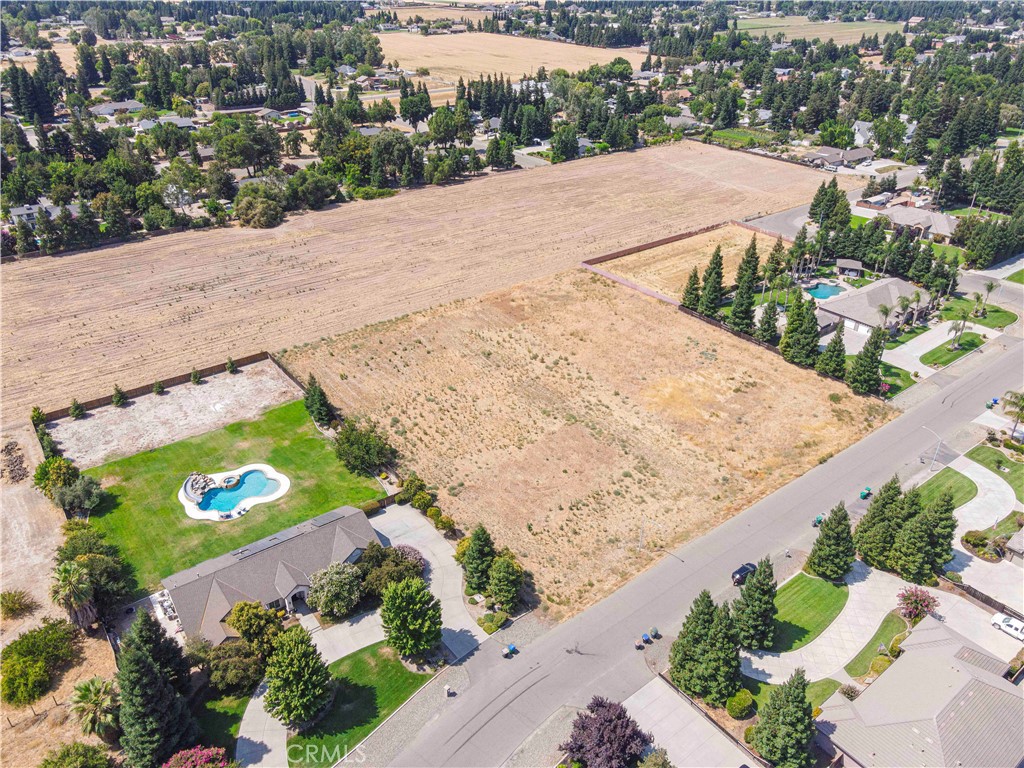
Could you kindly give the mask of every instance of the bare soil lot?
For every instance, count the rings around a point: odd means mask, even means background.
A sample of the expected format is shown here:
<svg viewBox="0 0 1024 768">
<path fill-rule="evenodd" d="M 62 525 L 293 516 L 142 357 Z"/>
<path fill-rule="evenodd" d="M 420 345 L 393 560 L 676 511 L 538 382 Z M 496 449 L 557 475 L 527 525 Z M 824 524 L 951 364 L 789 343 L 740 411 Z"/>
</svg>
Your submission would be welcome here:
<svg viewBox="0 0 1024 768">
<path fill-rule="evenodd" d="M 889 417 L 885 405 L 854 396 L 810 372 L 785 364 L 780 358 L 594 274 L 574 270 L 470 300 L 408 316 L 286 352 L 281 359 L 297 376 L 314 373 L 343 412 L 371 417 L 392 436 L 409 466 L 438 487 L 440 505 L 467 531 L 482 521 L 501 545 L 510 545 L 533 573 L 548 609 L 558 616 L 577 611 L 605 595 L 654 559 L 653 547 L 673 545 L 704 532 L 816 464 L 822 455 L 843 449 Z M 641 509 L 646 517 L 647 550 L 637 553 Z"/>
<path fill-rule="evenodd" d="M 780 210 L 808 201 L 824 175 L 809 169 L 694 142 L 490 176 L 440 188 L 417 189 L 386 200 L 344 204 L 329 210 L 294 217 L 279 228 L 266 231 L 234 228 L 171 235 L 80 254 L 7 263 L 0 270 L 4 424 L 25 421 L 33 404 L 50 409 L 109 393 L 115 382 L 127 388 L 261 350 L 272 351 L 561 271 L 587 258 L 736 217 Z"/>
<path fill-rule="evenodd" d="M 206 378 L 199 386 L 188 383 L 167 389 L 163 395 L 149 394 L 132 400 L 126 407 L 107 406 L 88 412 L 83 419 L 66 418 L 47 426 L 66 456 L 81 469 L 98 466 L 106 462 L 156 448 L 239 421 L 255 419 L 267 409 L 302 397 L 302 391 L 273 361 L 267 360 L 243 368 L 234 374 L 223 373 Z"/>
<path fill-rule="evenodd" d="M 426 36 L 404 32 L 395 32 L 379 35 L 386 61 L 398 60 L 402 67 L 408 69 L 427 67 L 433 76 L 455 82 L 460 76 L 467 79 L 475 78 L 482 74 L 503 73 L 517 82 L 524 74 L 532 74 L 542 65 L 549 71 L 560 66 L 572 72 L 584 69 L 593 64 L 605 64 L 617 57 L 625 58 L 638 68 L 647 54 L 637 49 L 612 49 L 594 48 L 559 42 L 485 33 L 472 33 Z"/>
<path fill-rule="evenodd" d="M 716 246 L 721 246 L 726 283 L 731 282 L 741 259 L 752 238 L 756 237 L 758 253 L 763 262 L 775 244 L 775 239 L 739 226 L 730 224 L 720 228 L 688 238 L 600 264 L 600 268 L 674 298 L 681 298 L 690 271 L 696 266 L 702 274 Z"/>
</svg>

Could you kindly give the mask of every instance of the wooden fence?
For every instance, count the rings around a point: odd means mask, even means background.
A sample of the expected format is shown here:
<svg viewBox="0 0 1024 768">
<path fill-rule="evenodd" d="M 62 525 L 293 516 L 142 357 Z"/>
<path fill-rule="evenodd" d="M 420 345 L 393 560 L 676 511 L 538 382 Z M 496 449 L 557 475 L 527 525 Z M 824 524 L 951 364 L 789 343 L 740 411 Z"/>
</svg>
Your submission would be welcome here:
<svg viewBox="0 0 1024 768">
<path fill-rule="evenodd" d="M 267 351 L 263 351 L 239 358 L 233 361 L 239 368 L 272 358 Z M 191 381 L 192 371 L 167 378 L 159 379 L 166 388 L 182 385 Z M 81 403 L 82 407 L 87 411 L 112 404 L 113 393 L 108 395 Z M 154 381 L 147 384 L 123 390 L 128 399 L 151 393 Z M 204 377 L 224 372 L 226 362 L 198 369 L 200 376 Z M 70 406 L 45 413 L 46 422 L 57 420 L 69 416 Z"/>
<path fill-rule="evenodd" d="M 943 576 L 939 576 L 940 581 L 949 587 L 953 590 L 973 599 L 997 611 L 1008 615 L 1018 619 L 1024 621 L 1024 614 L 1013 608 L 967 584 L 954 582 L 948 579 Z"/>
<path fill-rule="evenodd" d="M 670 236 L 638 245 L 629 247 L 583 261 L 585 265 L 592 266 L 633 254 L 675 242 L 714 230 L 725 226 L 730 222 L 722 222 Z"/>
</svg>

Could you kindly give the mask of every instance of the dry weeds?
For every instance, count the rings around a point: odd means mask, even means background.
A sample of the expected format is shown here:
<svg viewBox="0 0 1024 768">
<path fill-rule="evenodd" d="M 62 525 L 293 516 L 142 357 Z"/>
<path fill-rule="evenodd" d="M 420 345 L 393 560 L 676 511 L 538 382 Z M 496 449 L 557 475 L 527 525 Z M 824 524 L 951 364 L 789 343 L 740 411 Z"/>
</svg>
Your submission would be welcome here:
<svg viewBox="0 0 1024 768">
<path fill-rule="evenodd" d="M 756 237 L 758 253 L 762 261 L 767 257 L 775 243 L 775 238 L 735 225 L 726 226 L 688 238 L 600 264 L 600 268 L 674 298 L 680 298 L 692 268 L 696 266 L 702 274 L 716 246 L 721 246 L 726 283 L 730 282 L 741 259 L 752 238 Z"/>
<path fill-rule="evenodd" d="M 577 611 L 606 595 L 653 560 L 652 547 L 673 545 L 698 536 L 815 465 L 822 455 L 843 449 L 889 417 L 885 406 L 841 392 L 842 402 L 833 405 L 827 396 L 839 388 L 760 349 L 594 274 L 573 271 L 370 327 L 285 353 L 282 361 L 299 377 L 314 373 L 341 410 L 374 418 L 392 437 L 410 467 L 438 486 L 441 506 L 466 530 L 482 521 L 500 543 L 510 545 L 533 573 L 548 609 L 558 616 Z M 647 551 L 637 553 L 641 512 L 646 517 Z"/>
<path fill-rule="evenodd" d="M 176 234 L 84 253 L 8 263 L 0 271 L 2 303 L 3 424 L 24 423 L 33 404 L 50 409 L 110 393 L 115 382 L 127 388 L 264 349 L 271 351 L 564 270 L 587 258 L 732 218 L 780 210 L 809 200 L 823 175 L 809 169 L 693 142 L 490 176 L 444 187 L 404 192 L 391 199 L 341 205 L 329 210 L 296 216 L 274 231 L 230 229 Z"/>
</svg>

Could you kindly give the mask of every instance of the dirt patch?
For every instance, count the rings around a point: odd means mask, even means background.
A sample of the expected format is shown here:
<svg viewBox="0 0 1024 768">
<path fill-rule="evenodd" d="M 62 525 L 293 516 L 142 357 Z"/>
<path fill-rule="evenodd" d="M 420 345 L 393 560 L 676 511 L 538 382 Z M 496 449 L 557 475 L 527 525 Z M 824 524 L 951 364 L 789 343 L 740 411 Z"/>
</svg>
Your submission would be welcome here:
<svg viewBox="0 0 1024 768">
<path fill-rule="evenodd" d="M 740 261 L 752 238 L 756 237 L 759 256 L 764 262 L 774 245 L 776 239 L 736 225 L 727 225 L 720 228 L 688 238 L 600 264 L 600 268 L 674 298 L 681 298 L 689 274 L 695 265 L 702 274 L 716 246 L 721 246 L 726 282 L 731 282 Z"/>
<path fill-rule="evenodd" d="M 147 395 L 133 399 L 127 407 L 108 406 L 91 411 L 83 419 L 66 418 L 47 426 L 66 456 L 83 469 L 100 465 L 115 458 L 128 456 L 210 431 L 234 422 L 256 418 L 267 409 L 302 397 L 302 390 L 269 359 L 240 369 L 234 374 L 223 373 L 205 378 L 199 386 L 188 383 L 167 389 L 163 395 Z"/>
<path fill-rule="evenodd" d="M 28 471 L 23 453 L 17 441 L 11 440 L 5 442 L 0 450 L 0 480 L 5 484 L 15 485 L 27 479 Z"/>
<path fill-rule="evenodd" d="M 30 707 L 14 708 L 0 703 L 0 717 L 9 718 L 13 728 L 3 718 L 3 765 L 12 767 L 37 764 L 46 752 L 64 742 L 80 741 L 91 744 L 103 744 L 98 738 L 83 735 L 79 723 L 69 710 L 68 703 L 76 684 L 94 677 L 112 679 L 116 672 L 115 658 L 109 643 L 101 637 L 84 637 L 80 657 L 74 665 L 62 673 L 57 687 Z"/>
<path fill-rule="evenodd" d="M 810 199 L 824 175 L 813 170 L 693 142 L 490 176 L 449 186 L 404 192 L 391 199 L 347 204 L 289 219 L 281 228 L 265 231 L 234 228 L 176 234 L 74 255 L 6 263 L 0 273 L 3 300 L 2 341 L 4 424 L 26 420 L 33 404 L 48 410 L 110 393 L 115 382 L 126 388 L 262 350 L 272 351 L 455 300 L 471 297 L 569 268 L 582 260 L 729 219 L 788 208 Z"/>
<path fill-rule="evenodd" d="M 884 405 L 842 393 L 842 415 L 827 397 L 837 387 L 760 349 L 594 274 L 573 271 L 378 325 L 285 353 L 282 361 L 299 377 L 314 373 L 343 412 L 368 415 L 388 431 L 409 465 L 438 486 L 441 505 L 465 531 L 482 521 L 500 543 L 510 545 L 532 571 L 549 611 L 565 616 L 605 596 L 654 559 L 653 547 L 674 545 L 701 534 L 813 466 L 821 456 L 851 444 L 890 416 Z M 646 520 L 646 551 L 637 552 L 641 510 Z"/>
<path fill-rule="evenodd" d="M 620 56 L 638 68 L 648 54 L 636 48 L 614 49 L 587 47 L 553 41 L 486 33 L 474 33 L 426 36 L 402 32 L 379 35 L 385 59 L 390 62 L 397 59 L 404 69 L 428 68 L 432 76 L 455 82 L 460 77 L 471 79 L 486 74 L 503 73 L 516 81 L 543 66 L 549 71 L 560 67 L 572 72 L 583 70 L 594 64 L 605 64 Z M 405 20 L 405 10 L 399 10 L 399 19 Z"/>
</svg>

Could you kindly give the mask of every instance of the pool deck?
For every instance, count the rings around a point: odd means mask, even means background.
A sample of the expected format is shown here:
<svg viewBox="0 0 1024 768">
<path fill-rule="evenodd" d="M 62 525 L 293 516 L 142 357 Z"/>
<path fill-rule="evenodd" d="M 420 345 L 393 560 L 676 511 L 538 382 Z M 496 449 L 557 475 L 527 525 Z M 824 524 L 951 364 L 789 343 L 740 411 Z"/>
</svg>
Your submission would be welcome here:
<svg viewBox="0 0 1024 768">
<path fill-rule="evenodd" d="M 271 494 L 249 497 L 243 500 L 231 510 L 202 509 L 186 495 L 184 484 L 179 489 L 178 498 L 190 518 L 218 522 L 229 521 L 245 515 L 254 505 L 274 501 L 284 496 L 290 488 L 290 479 L 267 464 L 249 464 L 234 470 L 215 473 L 208 475 L 216 484 L 211 490 L 224 487 L 221 483 L 228 477 L 240 477 L 250 471 L 260 471 L 269 479 L 278 482 L 278 487 Z"/>
</svg>

